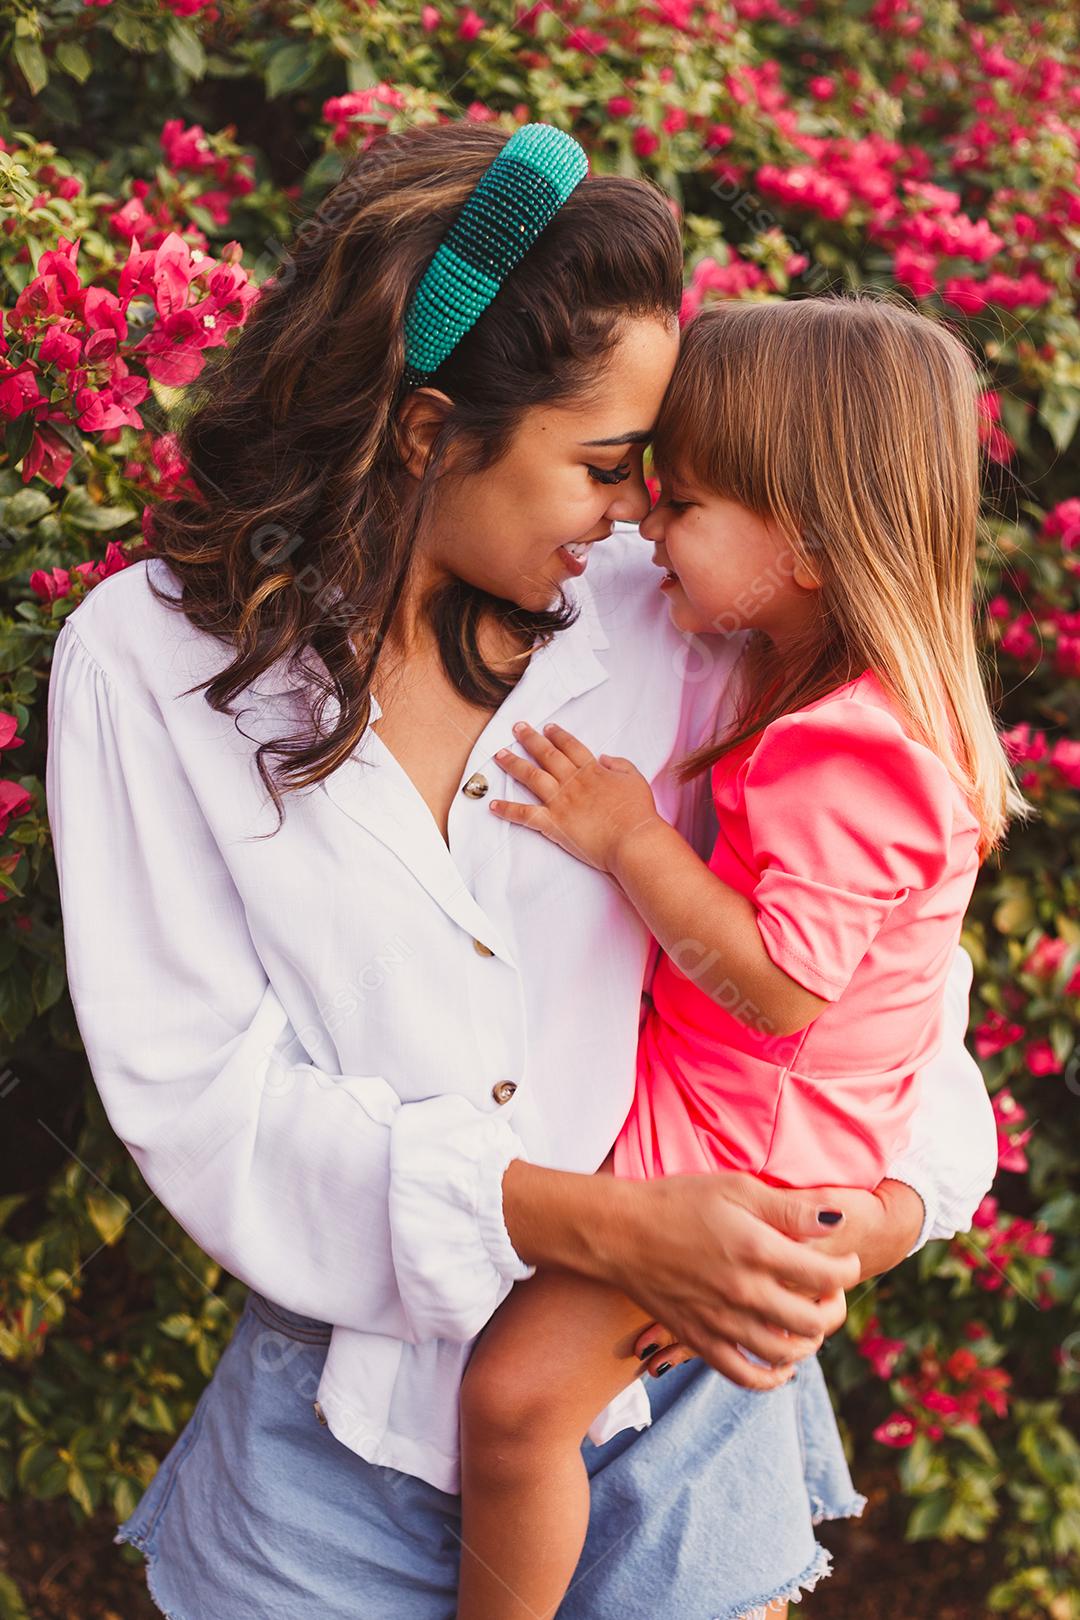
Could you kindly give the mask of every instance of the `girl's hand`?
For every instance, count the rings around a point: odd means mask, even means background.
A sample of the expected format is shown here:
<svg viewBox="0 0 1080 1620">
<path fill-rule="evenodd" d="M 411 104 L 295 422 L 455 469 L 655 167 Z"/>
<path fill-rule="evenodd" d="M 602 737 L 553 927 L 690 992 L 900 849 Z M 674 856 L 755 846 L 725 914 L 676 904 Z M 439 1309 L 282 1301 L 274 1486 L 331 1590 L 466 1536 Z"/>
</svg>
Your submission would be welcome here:
<svg viewBox="0 0 1080 1620">
<path fill-rule="evenodd" d="M 572 855 L 600 871 L 611 872 L 620 848 L 640 829 L 659 818 L 647 779 L 626 759 L 605 755 L 596 758 L 575 736 L 555 725 L 545 726 L 543 736 L 523 721 L 514 726 L 515 735 L 533 759 L 523 759 L 503 749 L 494 756 L 506 773 L 531 791 L 539 802 L 535 805 L 493 800 L 489 808 L 502 819 L 535 829 Z"/>
</svg>

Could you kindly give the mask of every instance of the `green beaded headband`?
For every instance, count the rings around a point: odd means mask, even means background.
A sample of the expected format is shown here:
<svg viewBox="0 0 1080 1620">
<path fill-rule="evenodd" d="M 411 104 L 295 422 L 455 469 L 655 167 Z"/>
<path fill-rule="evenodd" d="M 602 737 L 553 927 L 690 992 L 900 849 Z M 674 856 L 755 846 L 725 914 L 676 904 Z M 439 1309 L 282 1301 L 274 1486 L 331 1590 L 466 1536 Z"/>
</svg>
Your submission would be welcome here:
<svg viewBox="0 0 1080 1620">
<path fill-rule="evenodd" d="M 550 124 L 534 123 L 519 127 L 485 172 L 439 246 L 414 293 L 405 318 L 405 385 L 414 388 L 434 373 L 493 300 L 505 278 L 522 259 L 588 171 L 588 158 L 576 139 Z"/>
</svg>

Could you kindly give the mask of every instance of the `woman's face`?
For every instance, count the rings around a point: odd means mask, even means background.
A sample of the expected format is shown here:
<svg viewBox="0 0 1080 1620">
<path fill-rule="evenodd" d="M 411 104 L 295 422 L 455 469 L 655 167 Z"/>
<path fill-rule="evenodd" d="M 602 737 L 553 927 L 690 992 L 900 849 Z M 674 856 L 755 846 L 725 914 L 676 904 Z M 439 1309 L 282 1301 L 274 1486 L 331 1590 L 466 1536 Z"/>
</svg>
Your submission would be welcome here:
<svg viewBox="0 0 1080 1620">
<path fill-rule="evenodd" d="M 651 508 L 642 468 L 644 450 L 675 365 L 679 345 L 678 326 L 651 317 L 627 321 L 592 399 L 528 409 L 501 460 L 482 472 L 448 477 L 442 482 L 429 532 L 418 543 L 428 581 L 453 576 L 531 611 L 552 606 L 562 583 L 584 571 L 590 545 L 608 538 L 616 521 L 640 523 Z"/>
</svg>

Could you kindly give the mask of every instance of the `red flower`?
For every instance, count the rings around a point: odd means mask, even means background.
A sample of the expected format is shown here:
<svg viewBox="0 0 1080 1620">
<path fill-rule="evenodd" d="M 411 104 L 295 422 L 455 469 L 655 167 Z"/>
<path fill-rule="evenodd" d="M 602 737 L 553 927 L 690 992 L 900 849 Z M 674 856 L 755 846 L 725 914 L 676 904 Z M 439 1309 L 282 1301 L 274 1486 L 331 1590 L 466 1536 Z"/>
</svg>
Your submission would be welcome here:
<svg viewBox="0 0 1080 1620">
<path fill-rule="evenodd" d="M 916 1426 L 911 1417 L 901 1412 L 894 1412 L 891 1417 L 873 1431 L 873 1438 L 883 1444 L 893 1448 L 906 1448 L 913 1444 L 917 1434 Z"/>
<path fill-rule="evenodd" d="M 1063 1070 L 1063 1064 L 1056 1054 L 1049 1040 L 1041 1039 L 1028 1045 L 1025 1051 L 1025 1059 L 1030 1073 L 1037 1077 L 1053 1074 L 1060 1074 Z"/>
<path fill-rule="evenodd" d="M 990 1010 L 982 1024 L 977 1028 L 974 1038 L 975 1053 L 980 1060 L 984 1060 L 1000 1052 L 1021 1039 L 1024 1034 L 1023 1026 L 1009 1021 L 998 1011 Z"/>
<path fill-rule="evenodd" d="M 31 801 L 28 791 L 13 781 L 0 781 L 0 835 L 6 831 L 9 820 L 19 818 L 29 809 Z"/>
</svg>

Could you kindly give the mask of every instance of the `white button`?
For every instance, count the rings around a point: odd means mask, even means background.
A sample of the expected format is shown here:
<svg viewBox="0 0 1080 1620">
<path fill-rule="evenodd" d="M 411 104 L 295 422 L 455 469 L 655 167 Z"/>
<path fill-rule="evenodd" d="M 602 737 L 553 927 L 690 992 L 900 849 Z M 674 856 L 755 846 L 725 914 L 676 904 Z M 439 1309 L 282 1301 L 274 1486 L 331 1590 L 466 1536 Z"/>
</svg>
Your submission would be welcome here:
<svg viewBox="0 0 1080 1620">
<path fill-rule="evenodd" d="M 465 783 L 462 789 L 463 793 L 471 798 L 478 799 L 486 795 L 489 789 L 489 785 L 486 778 L 480 773 L 474 773 Z"/>
</svg>

